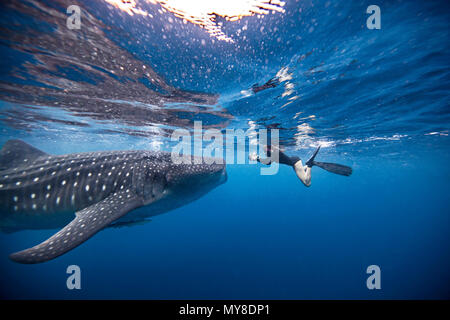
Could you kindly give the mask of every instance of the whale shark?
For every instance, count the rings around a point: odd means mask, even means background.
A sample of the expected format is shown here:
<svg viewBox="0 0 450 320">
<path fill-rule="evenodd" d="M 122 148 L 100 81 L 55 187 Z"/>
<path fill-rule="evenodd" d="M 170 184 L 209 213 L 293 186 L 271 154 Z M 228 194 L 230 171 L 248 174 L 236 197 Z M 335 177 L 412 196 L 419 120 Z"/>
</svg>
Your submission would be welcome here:
<svg viewBox="0 0 450 320">
<path fill-rule="evenodd" d="M 30 264 L 44 262 L 55 258 L 75 248 L 104 228 L 148 222 L 150 217 L 175 209 L 199 198 L 227 180 L 226 167 L 224 163 L 211 158 L 196 159 L 192 155 L 190 163 L 173 163 L 170 152 L 136 150 L 77 153 L 62 155 L 54 155 L 48 154 L 20 140 L 8 140 L 0 151 L 0 231 L 11 232 L 30 229 L 61 229 L 48 239 L 33 247 L 11 254 L 9 258 L 16 262 Z"/>
</svg>

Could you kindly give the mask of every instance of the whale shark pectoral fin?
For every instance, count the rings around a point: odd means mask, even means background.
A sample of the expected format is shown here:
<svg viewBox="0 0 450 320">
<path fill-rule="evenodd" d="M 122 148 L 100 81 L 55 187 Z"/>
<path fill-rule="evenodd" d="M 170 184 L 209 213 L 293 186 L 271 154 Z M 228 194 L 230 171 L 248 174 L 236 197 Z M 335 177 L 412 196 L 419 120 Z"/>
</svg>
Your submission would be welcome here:
<svg viewBox="0 0 450 320">
<path fill-rule="evenodd" d="M 151 219 L 145 219 L 147 220 L 142 220 L 123 222 L 118 222 L 110 225 L 109 227 L 112 228 L 133 227 L 131 226 L 143 225 L 148 223 L 152 221 Z"/>
<path fill-rule="evenodd" d="M 48 239 L 40 244 L 25 250 L 11 254 L 10 257 L 13 261 L 21 263 L 30 264 L 44 262 L 57 257 L 76 247 L 88 239 L 96 233 L 132 210 L 143 205 L 142 199 L 131 192 L 121 191 L 113 194 L 103 200 L 84 209 L 76 213 L 76 217 L 71 222 L 58 232 Z"/>
<path fill-rule="evenodd" d="M 28 144 L 21 140 L 16 139 L 12 140 L 9 140 L 5 143 L 0 151 L 0 170 L 2 170 L 19 166 L 25 161 L 23 160 L 32 161 L 39 157 L 48 155 L 48 154 Z"/>
</svg>

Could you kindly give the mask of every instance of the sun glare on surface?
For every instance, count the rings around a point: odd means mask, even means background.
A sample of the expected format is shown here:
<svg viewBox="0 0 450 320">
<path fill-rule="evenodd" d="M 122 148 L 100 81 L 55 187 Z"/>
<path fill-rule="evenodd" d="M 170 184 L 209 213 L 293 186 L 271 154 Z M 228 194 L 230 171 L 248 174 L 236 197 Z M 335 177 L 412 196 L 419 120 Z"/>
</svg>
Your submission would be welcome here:
<svg viewBox="0 0 450 320">
<path fill-rule="evenodd" d="M 220 40 L 229 42 L 233 42 L 233 39 L 226 35 L 221 29 L 221 25 L 216 22 L 217 15 L 229 21 L 237 21 L 243 17 L 257 14 L 262 15 L 278 12 L 284 12 L 283 6 L 285 5 L 285 1 L 275 0 L 188 0 L 143 0 L 143 2 L 147 2 L 155 4 L 159 3 L 163 12 L 168 11 L 172 13 L 177 17 L 183 20 L 184 23 L 193 23 L 203 28 L 212 36 Z M 104 0 L 119 9 L 126 12 L 131 15 L 138 14 L 152 18 L 153 16 L 139 7 L 135 0 Z"/>
</svg>

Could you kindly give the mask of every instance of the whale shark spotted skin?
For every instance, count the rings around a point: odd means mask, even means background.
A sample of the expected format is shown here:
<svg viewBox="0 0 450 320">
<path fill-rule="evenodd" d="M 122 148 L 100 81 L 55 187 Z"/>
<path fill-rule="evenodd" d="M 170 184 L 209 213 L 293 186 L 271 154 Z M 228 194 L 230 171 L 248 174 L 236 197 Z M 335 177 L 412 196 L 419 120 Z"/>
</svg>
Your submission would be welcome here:
<svg viewBox="0 0 450 320">
<path fill-rule="evenodd" d="M 227 180 L 225 165 L 203 158 L 199 164 L 176 164 L 172 162 L 170 152 L 134 151 L 115 151 L 80 153 L 64 155 L 50 155 L 27 144 L 20 140 L 9 140 L 0 151 L 0 231 L 11 232 L 28 229 L 40 229 L 63 228 L 41 244 L 10 255 L 11 260 L 22 263 L 37 263 L 47 261 L 57 257 L 76 247 L 105 227 L 132 224 L 147 221 L 148 217 L 163 213 L 195 200 Z"/>
</svg>

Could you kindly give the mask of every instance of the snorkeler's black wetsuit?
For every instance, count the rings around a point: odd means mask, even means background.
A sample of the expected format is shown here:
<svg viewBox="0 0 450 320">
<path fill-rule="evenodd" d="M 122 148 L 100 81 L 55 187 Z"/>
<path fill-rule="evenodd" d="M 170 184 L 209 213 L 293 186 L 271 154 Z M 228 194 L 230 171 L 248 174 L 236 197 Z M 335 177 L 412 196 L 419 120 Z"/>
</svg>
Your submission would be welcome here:
<svg viewBox="0 0 450 320">
<path fill-rule="evenodd" d="M 294 166 L 294 164 L 300 160 L 300 158 L 296 156 L 291 156 L 293 157 L 288 156 L 284 153 L 281 151 L 279 151 L 279 157 L 278 162 L 281 164 L 285 164 L 290 166 Z M 267 149 L 266 155 L 270 160 L 271 156 L 271 146 L 268 146 Z"/>
<path fill-rule="evenodd" d="M 252 87 L 252 90 L 255 94 L 260 91 L 264 91 L 263 90 L 276 87 L 279 83 L 279 80 L 276 78 L 272 78 L 264 84 L 259 86 L 256 84 L 255 83 Z"/>
</svg>

